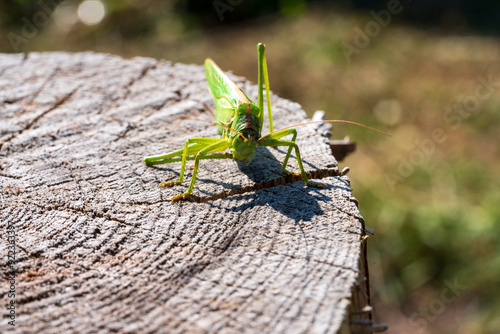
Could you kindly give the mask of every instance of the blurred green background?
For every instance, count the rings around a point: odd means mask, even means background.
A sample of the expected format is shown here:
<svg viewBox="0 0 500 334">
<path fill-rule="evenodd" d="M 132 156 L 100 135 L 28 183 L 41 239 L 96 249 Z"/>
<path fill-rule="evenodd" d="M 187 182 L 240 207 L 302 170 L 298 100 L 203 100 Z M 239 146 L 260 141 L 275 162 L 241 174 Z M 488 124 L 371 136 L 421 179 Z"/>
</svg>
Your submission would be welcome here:
<svg viewBox="0 0 500 334">
<path fill-rule="evenodd" d="M 211 1 L 107 0 L 49 0 L 45 1 L 13 0 L 0 3 L 0 51 L 6 52 L 52 51 L 56 50 L 109 52 L 127 57 L 147 56 L 179 62 L 201 64 L 209 55 L 223 68 L 256 82 L 256 43 L 266 42 L 271 89 L 285 98 L 300 102 L 310 117 L 317 110 L 325 110 L 329 119 L 345 119 L 359 122 L 390 132 L 393 137 L 387 138 L 361 128 L 338 125 L 334 126 L 334 138 L 340 139 L 348 135 L 358 143 L 358 150 L 341 163 L 341 167 L 349 165 L 354 193 L 366 222 L 377 234 L 368 240 L 372 296 L 376 320 L 390 324 L 389 333 L 500 333 L 500 191 L 499 120 L 500 116 L 500 1 L 366 1 L 332 1 L 278 0 L 270 1 L 230 0 Z"/>
</svg>

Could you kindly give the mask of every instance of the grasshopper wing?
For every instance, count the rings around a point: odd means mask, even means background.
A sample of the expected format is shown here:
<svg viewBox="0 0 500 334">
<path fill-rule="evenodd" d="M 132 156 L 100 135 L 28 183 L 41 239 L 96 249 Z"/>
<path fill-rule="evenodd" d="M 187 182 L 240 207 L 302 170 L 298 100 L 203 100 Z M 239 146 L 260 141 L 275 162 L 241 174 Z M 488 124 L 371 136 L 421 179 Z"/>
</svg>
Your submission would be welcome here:
<svg viewBox="0 0 500 334">
<path fill-rule="evenodd" d="M 223 71 L 217 66 L 213 60 L 207 58 L 205 61 L 205 71 L 207 82 L 214 100 L 215 105 L 217 122 L 226 126 L 230 127 L 234 119 L 236 110 L 239 104 L 246 103 L 253 103 L 239 87 L 223 73 Z M 220 132 L 223 128 L 219 128 Z"/>
</svg>

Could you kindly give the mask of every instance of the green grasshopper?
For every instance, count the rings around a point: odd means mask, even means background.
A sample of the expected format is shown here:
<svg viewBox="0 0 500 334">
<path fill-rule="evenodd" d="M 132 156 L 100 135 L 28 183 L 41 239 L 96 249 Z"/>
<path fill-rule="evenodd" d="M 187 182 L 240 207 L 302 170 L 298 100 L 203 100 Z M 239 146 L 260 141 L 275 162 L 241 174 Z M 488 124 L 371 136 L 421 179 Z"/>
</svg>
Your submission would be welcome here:
<svg viewBox="0 0 500 334">
<path fill-rule="evenodd" d="M 203 159 L 224 159 L 229 158 L 249 164 L 255 155 L 256 146 L 265 146 L 269 147 L 286 146 L 288 150 L 281 169 L 283 173 L 301 176 L 306 185 L 317 187 L 326 187 L 326 185 L 309 180 L 304 170 L 299 148 L 295 142 L 297 135 L 296 126 L 313 123 L 332 122 L 341 122 L 354 124 L 369 128 L 361 124 L 353 122 L 340 120 L 333 120 L 310 122 L 292 126 L 273 131 L 269 84 L 265 54 L 265 45 L 261 43 L 257 44 L 258 55 L 258 98 L 256 104 L 232 81 L 226 76 L 213 60 L 207 58 L 204 65 L 206 77 L 215 105 L 215 114 L 217 122 L 203 121 L 217 125 L 217 131 L 221 138 L 188 138 L 183 149 L 164 154 L 144 157 L 143 161 L 149 166 L 154 165 L 182 161 L 179 180 L 172 182 L 164 182 L 159 185 L 170 186 L 181 184 L 184 178 L 186 160 L 194 160 L 193 172 L 190 184 L 186 193 L 172 197 L 171 201 L 183 200 L 189 197 L 193 190 L 199 166 L 199 161 Z M 265 87 L 268 113 L 269 132 L 266 136 L 261 136 L 264 118 L 263 97 L 263 87 L 265 83 Z M 296 158 L 301 174 L 287 171 L 286 167 L 293 148 L 295 152 Z M 280 138 L 292 134 L 291 140 L 284 140 Z M 229 148 L 231 152 L 221 153 Z M 185 117 L 178 118 L 193 119 Z M 375 131 L 380 131 L 370 128 Z"/>
</svg>

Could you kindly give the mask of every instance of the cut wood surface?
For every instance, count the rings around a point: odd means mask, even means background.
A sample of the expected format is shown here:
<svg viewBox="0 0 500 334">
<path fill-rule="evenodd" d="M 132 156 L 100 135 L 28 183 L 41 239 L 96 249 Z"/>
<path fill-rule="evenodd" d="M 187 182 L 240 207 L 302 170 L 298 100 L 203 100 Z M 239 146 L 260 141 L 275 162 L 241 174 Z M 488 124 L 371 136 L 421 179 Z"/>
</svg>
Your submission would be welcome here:
<svg viewBox="0 0 500 334">
<path fill-rule="evenodd" d="M 0 55 L 0 215 L 2 230 L 1 256 L 2 279 L 0 293 L 3 306 L 7 301 L 8 261 L 5 238 L 7 224 L 14 225 L 16 233 L 16 329 L 23 333 L 333 333 L 362 327 L 350 327 L 351 312 L 366 306 L 369 301 L 364 245 L 365 231 L 347 176 L 340 176 L 337 163 L 331 154 L 328 141 L 309 126 L 299 127 L 297 140 L 308 176 L 329 185 L 323 189 L 308 187 L 296 177 L 286 177 L 280 172 L 284 149 L 258 148 L 255 160 L 248 166 L 229 160 L 202 160 L 192 201 L 171 203 L 169 198 L 186 190 L 192 172 L 188 170 L 185 184 L 169 188 L 159 186 L 160 182 L 178 178 L 181 163 L 147 167 L 141 157 L 182 148 L 186 139 L 192 137 L 217 137 L 215 126 L 206 123 L 176 119 L 172 116 L 189 116 L 210 120 L 211 115 L 204 110 L 203 103 L 212 104 L 202 66 L 177 64 L 146 58 L 125 59 L 115 56 L 88 52 L 75 54 L 54 52 Z M 272 94 L 275 129 L 305 121 L 307 117 L 299 105 Z M 253 99 L 257 94 L 256 86 L 243 79 L 230 76 Z M 4 312 L 0 332 L 11 330 Z M 371 319 L 369 312 L 353 312 L 361 318 Z M 289 170 L 296 170 L 296 159 L 289 160 Z"/>
</svg>

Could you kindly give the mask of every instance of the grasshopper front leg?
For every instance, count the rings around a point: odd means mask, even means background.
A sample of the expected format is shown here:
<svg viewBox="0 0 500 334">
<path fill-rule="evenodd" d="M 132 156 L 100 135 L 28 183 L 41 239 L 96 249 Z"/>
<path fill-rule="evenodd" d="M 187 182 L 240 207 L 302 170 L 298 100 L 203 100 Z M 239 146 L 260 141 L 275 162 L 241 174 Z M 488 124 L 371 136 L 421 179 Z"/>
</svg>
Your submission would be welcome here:
<svg viewBox="0 0 500 334">
<path fill-rule="evenodd" d="M 288 146 L 288 151 L 282 166 L 281 171 L 287 174 L 299 175 L 299 174 L 287 171 L 286 168 L 292 149 L 295 149 L 296 158 L 300 170 L 300 174 L 304 182 L 309 186 L 320 187 L 326 187 L 326 185 L 322 183 L 313 182 L 308 179 L 304 169 L 301 157 L 299 148 L 295 141 L 297 134 L 296 129 L 285 129 L 272 134 L 264 138 L 259 141 L 258 146 L 269 146 L 273 147 L 282 146 Z M 285 136 L 289 134 L 293 134 L 292 140 L 284 140 L 278 139 Z"/>
<path fill-rule="evenodd" d="M 178 181 L 164 182 L 159 185 L 172 186 L 180 184 L 183 182 L 186 162 L 188 160 L 195 160 L 192 179 L 188 190 L 185 194 L 173 196 L 170 200 L 175 201 L 185 199 L 191 194 L 194 187 L 200 159 L 223 159 L 232 157 L 230 153 L 223 154 L 205 155 L 210 153 L 223 151 L 229 147 L 225 139 L 207 138 L 200 137 L 202 138 L 191 138 L 186 141 L 183 149 L 161 155 L 144 157 L 143 161 L 148 165 L 154 165 L 182 161 L 181 170 Z M 188 155 L 190 155 L 197 155 L 194 157 Z M 183 158 L 175 158 L 181 156 Z"/>
<path fill-rule="evenodd" d="M 202 158 L 206 157 L 206 154 L 223 151 L 229 147 L 228 142 L 224 139 L 219 139 L 219 141 L 213 144 L 208 146 L 203 149 L 196 155 L 194 165 L 193 172 L 190 184 L 187 192 L 181 195 L 172 196 L 171 201 L 183 200 L 189 197 L 193 190 L 196 179 L 197 171 L 198 173 L 199 162 Z M 221 154 L 221 159 L 223 155 L 224 158 L 228 156 Z M 185 158 L 183 161 L 183 165 L 185 165 Z M 228 155 L 230 157 L 232 155 Z"/>
<path fill-rule="evenodd" d="M 185 143 L 184 148 L 179 150 L 164 154 L 160 155 L 152 156 L 148 156 L 143 159 L 147 166 L 153 165 L 169 163 L 179 161 L 179 158 L 173 158 L 175 157 L 182 156 L 181 160 L 182 162 L 180 176 L 179 180 L 172 182 L 166 182 L 160 183 L 160 185 L 171 186 L 183 183 L 182 182 L 184 177 L 185 165 L 189 155 L 193 155 L 197 154 L 202 150 L 208 146 L 220 141 L 220 139 L 210 138 L 189 138 Z"/>
</svg>

